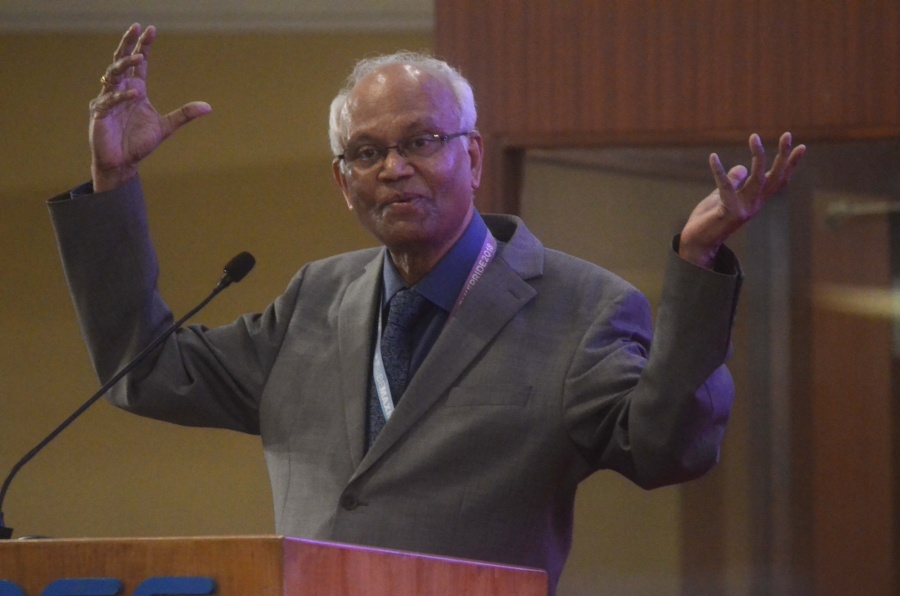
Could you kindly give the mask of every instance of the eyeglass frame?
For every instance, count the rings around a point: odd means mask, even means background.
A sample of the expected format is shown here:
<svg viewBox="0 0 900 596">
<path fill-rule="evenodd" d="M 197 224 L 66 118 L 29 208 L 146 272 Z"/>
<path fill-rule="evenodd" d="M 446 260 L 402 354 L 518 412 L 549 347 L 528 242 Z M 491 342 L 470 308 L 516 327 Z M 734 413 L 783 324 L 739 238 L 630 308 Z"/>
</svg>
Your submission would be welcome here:
<svg viewBox="0 0 900 596">
<path fill-rule="evenodd" d="M 381 147 L 374 144 L 370 145 L 377 150 L 378 160 L 361 169 L 366 170 L 372 169 L 385 161 L 391 148 L 396 150 L 400 156 L 409 159 L 409 151 L 403 147 L 408 141 L 415 138 L 425 136 L 430 136 L 434 139 L 440 141 L 441 145 L 432 155 L 436 154 L 444 148 L 450 140 L 471 134 L 476 131 L 465 131 L 449 134 L 424 132 L 411 135 L 403 139 L 398 144 Z M 351 168 L 356 160 L 348 161 L 346 157 L 346 150 L 342 153 L 335 156 L 335 159 L 341 161 Z M 367 143 L 361 146 L 368 145 Z"/>
</svg>

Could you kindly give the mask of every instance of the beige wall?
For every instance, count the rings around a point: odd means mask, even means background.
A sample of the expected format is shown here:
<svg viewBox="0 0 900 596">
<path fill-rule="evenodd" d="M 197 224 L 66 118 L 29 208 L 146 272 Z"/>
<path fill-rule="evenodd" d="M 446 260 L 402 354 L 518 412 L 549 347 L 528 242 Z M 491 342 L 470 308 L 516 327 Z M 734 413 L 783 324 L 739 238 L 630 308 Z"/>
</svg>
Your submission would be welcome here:
<svg viewBox="0 0 900 596">
<path fill-rule="evenodd" d="M 149 197 L 151 222 L 162 265 L 162 288 L 177 314 L 185 311 L 207 294 L 218 279 L 223 264 L 239 250 L 250 250 L 259 263 L 249 278 L 218 298 L 198 319 L 210 325 L 227 322 L 242 313 L 259 310 L 283 290 L 290 276 L 307 260 L 373 243 L 347 210 L 330 176 L 330 153 L 327 142 L 327 112 L 330 101 L 355 59 L 367 54 L 400 49 L 430 49 L 430 35 L 175 35 L 160 31 L 151 60 L 151 97 L 159 110 L 171 110 L 194 98 L 209 101 L 214 113 L 184 129 L 147 160 L 141 171 Z M 97 384 L 79 333 L 60 268 L 45 200 L 88 178 L 87 106 L 116 44 L 118 35 L 6 35 L 0 36 L 0 136 L 0 242 L 0 329 L 0 471 L 4 476 L 18 458 L 95 391 Z M 127 415 L 100 402 L 17 475 L 3 509 L 17 535 L 90 536 L 270 533 L 273 528 L 269 490 L 258 438 L 211 430 L 184 429 Z"/>
<path fill-rule="evenodd" d="M 228 322 L 241 313 L 263 309 L 304 261 L 372 244 L 345 207 L 331 180 L 326 118 L 329 102 L 355 58 L 380 51 L 430 48 L 431 38 L 424 35 L 171 35 L 162 30 L 153 50 L 150 87 L 155 106 L 166 111 L 194 98 L 209 101 L 214 113 L 181 131 L 142 167 L 156 245 L 161 259 L 163 290 L 177 314 L 186 311 L 212 288 L 225 261 L 241 249 L 254 252 L 259 264 L 247 281 L 228 290 L 197 319 L 208 325 Z M 117 40 L 115 35 L 0 35 L 3 108 L 0 118 L 2 269 L 0 307 L 4 340 L 0 344 L 0 470 L 4 475 L 16 460 L 97 388 L 65 288 L 44 200 L 88 178 L 87 107 Z M 185 429 L 124 414 L 100 402 L 20 473 L 3 508 L 17 535 L 88 536 L 130 536 L 270 533 L 273 527 L 269 489 L 258 438 L 211 430 Z M 579 502 L 577 542 L 564 584 L 570 594 L 588 594 L 599 585 L 650 589 L 678 585 L 678 489 L 646 493 L 609 474 L 590 480 Z M 553 238 L 553 220 L 530 202 L 528 207 Z M 559 221 L 561 241 L 571 222 Z M 640 275 L 629 262 L 622 273 Z"/>
</svg>

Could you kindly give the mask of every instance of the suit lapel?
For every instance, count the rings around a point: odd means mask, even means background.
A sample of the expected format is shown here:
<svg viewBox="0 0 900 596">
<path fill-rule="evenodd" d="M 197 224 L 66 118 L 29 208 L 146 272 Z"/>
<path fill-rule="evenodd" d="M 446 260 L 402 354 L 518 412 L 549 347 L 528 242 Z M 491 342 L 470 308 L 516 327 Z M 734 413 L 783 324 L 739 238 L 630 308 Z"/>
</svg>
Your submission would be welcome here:
<svg viewBox="0 0 900 596">
<path fill-rule="evenodd" d="M 340 385 L 351 457 L 354 468 L 358 467 L 364 455 L 366 404 L 366 397 L 369 387 L 370 363 L 372 352 L 372 327 L 380 300 L 383 251 L 379 251 L 376 257 L 366 265 L 363 274 L 349 285 L 341 301 L 338 320 L 339 362 Z"/>
<path fill-rule="evenodd" d="M 438 339 L 416 373 L 388 423 L 384 427 L 373 446 L 362 461 L 353 477 L 362 474 L 416 423 L 452 385 L 459 376 L 477 357 L 515 314 L 535 296 L 536 292 L 522 277 L 500 258 L 495 258 L 481 279 L 471 291 L 455 315 L 447 322 Z"/>
</svg>

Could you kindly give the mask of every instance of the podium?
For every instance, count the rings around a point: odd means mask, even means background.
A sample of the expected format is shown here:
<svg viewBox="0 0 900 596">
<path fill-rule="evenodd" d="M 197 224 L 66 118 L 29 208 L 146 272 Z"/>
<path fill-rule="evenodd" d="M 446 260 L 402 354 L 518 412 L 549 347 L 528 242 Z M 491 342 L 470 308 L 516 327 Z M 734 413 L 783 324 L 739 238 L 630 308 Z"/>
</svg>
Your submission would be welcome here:
<svg viewBox="0 0 900 596">
<path fill-rule="evenodd" d="M 142 594 L 182 593 L 158 591 L 146 588 L 154 580 L 192 577 L 213 580 L 215 592 L 199 591 L 194 594 L 211 593 L 223 596 L 352 596 L 439 595 L 454 594 L 478 596 L 485 595 L 547 596 L 547 578 L 544 571 L 449 558 L 276 536 L 106 539 L 79 539 L 0 541 L 0 594 L 23 593 L 27 596 L 40 596 L 51 583 L 63 579 L 86 578 L 117 580 L 121 587 L 118 595 L 131 596 L 137 589 Z"/>
</svg>

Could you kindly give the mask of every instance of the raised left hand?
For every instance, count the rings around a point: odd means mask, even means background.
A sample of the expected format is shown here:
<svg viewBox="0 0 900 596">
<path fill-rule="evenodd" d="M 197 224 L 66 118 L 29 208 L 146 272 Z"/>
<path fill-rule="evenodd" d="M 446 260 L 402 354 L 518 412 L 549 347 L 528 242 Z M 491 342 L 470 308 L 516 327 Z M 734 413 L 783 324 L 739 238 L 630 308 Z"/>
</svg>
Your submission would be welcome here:
<svg viewBox="0 0 900 596">
<path fill-rule="evenodd" d="M 766 156 L 760 137 L 756 134 L 750 135 L 749 144 L 751 155 L 750 170 L 741 165 L 733 167 L 726 173 L 717 154 L 710 154 L 709 163 L 718 188 L 701 201 L 693 211 L 682 232 L 679 247 L 679 255 L 686 260 L 707 268 L 711 267 L 717 252 L 726 239 L 759 212 L 767 201 L 787 185 L 793 172 L 805 153 L 806 148 L 803 144 L 792 149 L 792 135 L 786 131 L 780 138 L 778 152 L 770 170 L 766 171 Z"/>
</svg>

